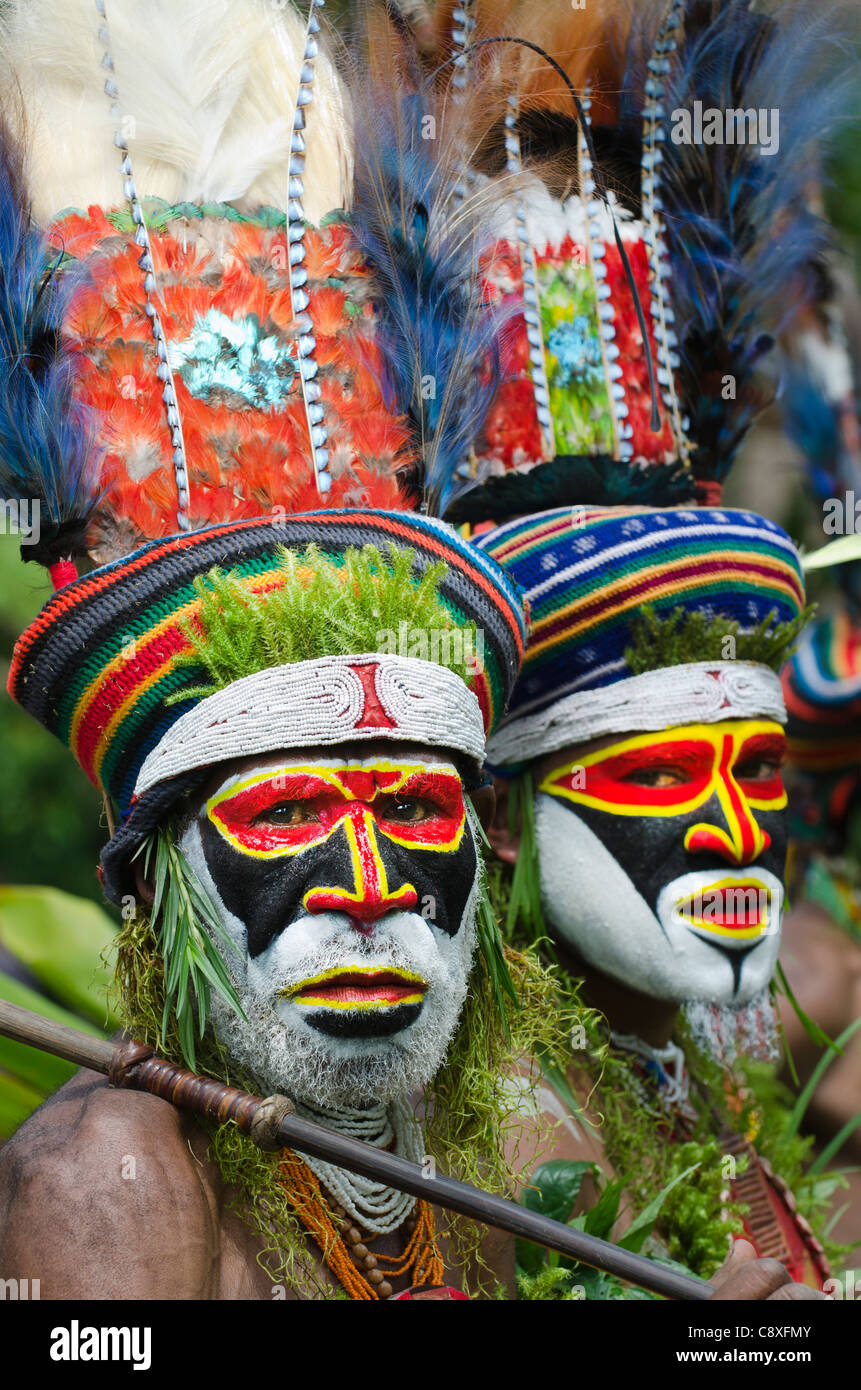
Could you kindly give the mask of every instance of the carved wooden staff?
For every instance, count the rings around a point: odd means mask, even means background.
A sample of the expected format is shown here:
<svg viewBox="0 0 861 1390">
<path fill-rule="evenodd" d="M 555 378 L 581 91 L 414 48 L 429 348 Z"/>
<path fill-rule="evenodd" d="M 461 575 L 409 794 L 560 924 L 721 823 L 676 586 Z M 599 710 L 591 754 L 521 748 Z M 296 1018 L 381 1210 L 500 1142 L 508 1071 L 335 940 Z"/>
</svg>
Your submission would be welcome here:
<svg viewBox="0 0 861 1390">
<path fill-rule="evenodd" d="M 154 1056 L 152 1049 L 132 1041 L 115 1045 L 56 1022 L 0 999 L 0 1034 L 106 1075 L 113 1086 L 149 1092 L 195 1114 L 225 1122 L 231 1120 L 260 1147 L 267 1150 L 287 1148 L 311 1155 L 547 1248 L 674 1300 L 708 1300 L 713 1288 L 700 1279 L 667 1268 L 621 1248 L 445 1175 L 429 1176 L 417 1164 L 299 1117 L 289 1099 L 280 1095 L 263 1099 L 184 1069 Z"/>
</svg>

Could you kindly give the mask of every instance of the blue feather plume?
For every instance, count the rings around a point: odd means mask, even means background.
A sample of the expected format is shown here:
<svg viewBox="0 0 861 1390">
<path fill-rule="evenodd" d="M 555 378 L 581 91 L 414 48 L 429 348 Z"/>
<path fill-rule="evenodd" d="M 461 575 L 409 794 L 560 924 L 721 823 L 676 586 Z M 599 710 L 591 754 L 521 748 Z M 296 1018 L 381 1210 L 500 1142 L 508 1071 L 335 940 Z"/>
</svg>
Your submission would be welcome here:
<svg viewBox="0 0 861 1390">
<path fill-rule="evenodd" d="M 470 190 L 463 199 L 453 195 L 456 184 L 463 179 L 469 150 L 451 134 L 450 122 L 458 116 L 411 74 L 412 90 L 394 80 L 375 82 L 365 70 L 354 97 L 355 157 L 351 219 L 356 239 L 368 262 L 375 290 L 382 378 L 380 384 L 386 405 L 412 421 L 420 462 L 415 484 L 431 514 L 442 515 L 452 500 L 472 484 L 463 466 L 480 434 L 498 385 L 500 314 L 485 303 L 479 261 L 482 239 L 479 223 L 480 197 Z"/>
<path fill-rule="evenodd" d="M 749 0 L 733 0 L 719 4 L 688 0 L 683 41 L 671 65 L 664 102 L 666 137 L 659 173 L 672 275 L 669 286 L 675 312 L 681 362 L 679 380 L 691 421 L 689 434 L 696 446 L 693 463 L 697 478 L 723 479 L 753 418 L 774 398 L 775 377 L 764 372 L 764 360 L 777 337 L 789 329 L 799 309 L 817 295 L 820 264 L 830 245 L 830 229 L 810 208 L 811 186 L 821 177 L 823 143 L 850 111 L 851 54 L 834 11 L 785 6 L 771 16 L 755 11 Z M 778 139 L 774 153 L 762 155 L 759 144 L 677 144 L 672 140 L 673 112 L 692 111 L 695 100 L 707 109 L 777 111 Z"/>
<path fill-rule="evenodd" d="M 61 285 L 56 272 L 59 257 L 31 220 L 20 153 L 7 129 L 0 125 L 0 499 L 39 504 L 41 539 L 21 553 L 48 566 L 63 556 L 85 553 L 84 530 L 98 495 L 97 465 L 87 422 L 73 396 L 74 366 L 61 332 L 72 284 Z"/>
</svg>

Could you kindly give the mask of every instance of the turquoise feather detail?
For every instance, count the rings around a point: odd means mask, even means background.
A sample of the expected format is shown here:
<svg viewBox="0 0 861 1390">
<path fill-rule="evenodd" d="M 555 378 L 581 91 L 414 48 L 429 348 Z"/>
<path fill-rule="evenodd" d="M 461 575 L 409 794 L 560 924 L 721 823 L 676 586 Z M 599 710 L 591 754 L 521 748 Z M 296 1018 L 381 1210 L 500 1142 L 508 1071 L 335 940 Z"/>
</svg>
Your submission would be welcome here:
<svg viewBox="0 0 861 1390">
<path fill-rule="evenodd" d="M 284 404 L 296 369 L 291 354 L 291 343 L 273 334 L 264 334 L 256 314 L 235 321 L 219 310 L 211 309 L 198 322 L 188 337 L 171 343 L 171 360 L 190 393 L 197 398 L 206 399 L 216 392 L 227 392 L 242 399 L 256 409 L 275 409 Z"/>
</svg>

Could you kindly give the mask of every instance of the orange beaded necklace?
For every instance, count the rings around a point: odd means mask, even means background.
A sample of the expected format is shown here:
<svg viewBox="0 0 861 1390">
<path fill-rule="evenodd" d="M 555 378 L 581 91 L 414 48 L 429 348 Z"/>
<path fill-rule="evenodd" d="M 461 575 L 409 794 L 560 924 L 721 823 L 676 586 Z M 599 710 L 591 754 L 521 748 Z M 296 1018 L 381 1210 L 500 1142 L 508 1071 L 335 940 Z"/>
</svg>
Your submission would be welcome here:
<svg viewBox="0 0 861 1390">
<path fill-rule="evenodd" d="M 407 1227 L 413 1227 L 406 1248 L 400 1257 L 371 1253 L 362 1234 L 342 1209 L 331 1207 L 324 1196 L 319 1180 L 302 1158 L 292 1150 L 284 1149 L 280 1165 L 285 1192 L 301 1224 L 319 1247 L 325 1264 L 353 1300 L 376 1301 L 388 1298 L 392 1292 L 391 1278 L 410 1272 L 412 1285 L 440 1285 L 444 1277 L 444 1264 L 436 1243 L 435 1226 L 431 1205 L 422 1199 L 417 1201 Z M 357 1267 L 357 1259 L 364 1268 Z"/>
</svg>

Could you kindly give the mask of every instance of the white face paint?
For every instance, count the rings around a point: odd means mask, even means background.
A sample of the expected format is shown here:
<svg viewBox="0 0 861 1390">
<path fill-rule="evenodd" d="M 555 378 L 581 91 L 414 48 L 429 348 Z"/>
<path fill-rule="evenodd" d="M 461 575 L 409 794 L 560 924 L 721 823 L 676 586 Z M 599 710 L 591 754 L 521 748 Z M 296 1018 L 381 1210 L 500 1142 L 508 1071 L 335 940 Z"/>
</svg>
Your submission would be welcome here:
<svg viewBox="0 0 861 1390">
<path fill-rule="evenodd" d="M 766 986 L 775 968 L 779 947 L 783 889 L 777 877 L 759 866 L 730 871 L 701 871 L 676 877 L 661 889 L 654 912 L 612 853 L 571 807 L 542 792 L 535 797 L 535 824 L 544 911 L 556 934 L 590 966 L 653 998 L 680 1004 L 695 1000 L 737 1008 L 746 1004 Z M 751 900 L 750 935 L 743 938 L 737 930 L 728 936 L 721 928 L 721 897 L 729 890 Z M 639 825 L 632 819 L 629 835 L 637 837 Z"/>
<path fill-rule="evenodd" d="M 378 796 L 350 803 L 369 838 L 358 846 L 351 869 L 342 820 L 310 828 L 308 847 L 297 848 L 278 830 L 261 857 L 257 840 L 242 832 L 242 847 L 228 825 L 216 831 L 207 810 L 251 786 L 267 789 L 270 774 L 289 788 L 312 767 L 324 775 L 406 767 L 460 781 L 454 768 L 427 751 L 398 753 L 351 758 L 281 755 L 225 779 L 183 834 L 179 847 L 218 910 L 219 919 L 241 953 L 226 960 L 248 1021 L 244 1021 L 213 993 L 212 1014 L 216 1034 L 234 1062 L 251 1072 L 266 1092 L 280 1091 L 309 1104 L 327 1107 L 385 1102 L 427 1084 L 440 1068 L 463 1006 L 476 940 L 474 925 L 479 885 L 479 860 L 468 819 L 456 851 L 403 843 L 409 826 L 390 844 Z M 345 912 L 302 908 L 309 891 L 357 888 L 359 850 L 371 848 L 388 873 L 388 889 L 393 894 L 406 874 L 418 888 L 416 902 L 359 922 Z M 229 908 L 224 897 L 236 891 L 230 875 L 240 878 L 243 914 Z M 442 927 L 426 889 L 428 873 L 434 874 Z M 445 881 L 459 875 L 465 884 L 460 899 Z"/>
</svg>

